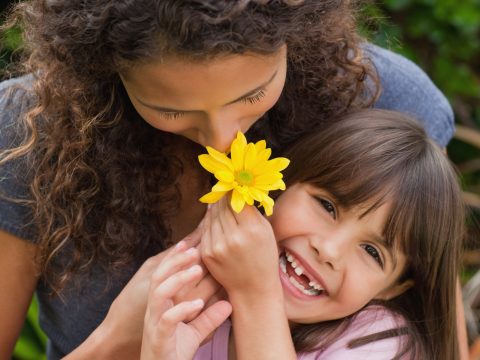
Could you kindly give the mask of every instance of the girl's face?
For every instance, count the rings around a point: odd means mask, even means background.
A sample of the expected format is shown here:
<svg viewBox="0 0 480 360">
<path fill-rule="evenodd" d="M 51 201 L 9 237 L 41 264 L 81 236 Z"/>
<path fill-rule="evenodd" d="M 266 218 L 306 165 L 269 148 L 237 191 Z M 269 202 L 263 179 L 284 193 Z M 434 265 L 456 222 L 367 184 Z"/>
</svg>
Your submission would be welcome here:
<svg viewBox="0 0 480 360">
<path fill-rule="evenodd" d="M 369 204 L 346 210 L 339 207 L 328 191 L 314 187 L 308 184 L 299 183 L 290 187 L 277 199 L 273 214 L 269 219 L 273 228 L 280 250 L 279 271 L 284 293 L 287 317 L 293 323 L 311 323 L 337 319 L 353 314 L 373 299 L 390 299 L 400 294 L 411 285 L 410 281 L 400 284 L 396 282 L 405 267 L 406 259 L 404 254 L 387 246 L 382 236 L 382 232 L 388 211 L 388 203 L 363 215 Z"/>
<path fill-rule="evenodd" d="M 181 135 L 204 146 L 208 145 L 220 151 L 227 151 L 238 130 L 245 132 L 267 111 L 276 103 L 282 91 L 286 76 L 286 49 L 284 45 L 277 53 L 267 56 L 251 54 L 224 56 L 201 62 L 195 62 L 173 57 L 168 58 L 161 62 L 144 64 L 134 67 L 121 77 L 126 90 L 135 109 L 149 124 L 158 129 Z"/>
</svg>

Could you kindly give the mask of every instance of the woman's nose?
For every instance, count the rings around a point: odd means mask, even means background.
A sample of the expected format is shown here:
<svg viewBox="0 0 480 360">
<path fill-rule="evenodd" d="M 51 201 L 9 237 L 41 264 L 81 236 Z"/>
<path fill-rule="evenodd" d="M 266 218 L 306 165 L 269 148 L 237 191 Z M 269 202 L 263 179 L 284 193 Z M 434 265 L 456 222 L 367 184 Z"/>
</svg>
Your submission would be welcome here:
<svg viewBox="0 0 480 360">
<path fill-rule="evenodd" d="M 236 136 L 238 130 L 242 131 L 240 121 L 236 117 L 232 116 L 223 116 L 220 114 L 216 114 L 208 117 L 208 125 L 204 131 L 205 132 L 206 144 L 207 145 L 212 147 L 219 151 L 224 152 L 228 151 L 233 140 Z"/>
<path fill-rule="evenodd" d="M 326 234 L 316 234 L 309 239 L 310 245 L 316 256 L 318 262 L 324 263 L 335 270 L 339 270 L 345 260 L 349 247 L 350 242 L 348 234 L 340 231 L 333 231 Z"/>
</svg>

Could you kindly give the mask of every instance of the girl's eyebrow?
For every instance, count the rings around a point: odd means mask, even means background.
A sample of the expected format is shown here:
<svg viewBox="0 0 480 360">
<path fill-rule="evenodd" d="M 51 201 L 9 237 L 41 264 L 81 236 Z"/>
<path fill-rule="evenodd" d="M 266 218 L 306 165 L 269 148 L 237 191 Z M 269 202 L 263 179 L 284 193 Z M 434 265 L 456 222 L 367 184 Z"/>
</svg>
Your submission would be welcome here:
<svg viewBox="0 0 480 360">
<path fill-rule="evenodd" d="M 236 99 L 228 102 L 223 106 L 228 105 L 235 103 L 256 93 L 267 86 L 273 81 L 279 71 L 277 69 L 273 74 L 268 80 L 257 87 L 253 89 L 242 95 Z M 136 96 L 134 95 L 135 99 L 141 104 L 146 107 L 162 112 L 180 112 L 182 113 L 195 112 L 199 110 L 184 110 L 164 107 L 145 103 L 145 102 L 141 100 Z"/>
</svg>

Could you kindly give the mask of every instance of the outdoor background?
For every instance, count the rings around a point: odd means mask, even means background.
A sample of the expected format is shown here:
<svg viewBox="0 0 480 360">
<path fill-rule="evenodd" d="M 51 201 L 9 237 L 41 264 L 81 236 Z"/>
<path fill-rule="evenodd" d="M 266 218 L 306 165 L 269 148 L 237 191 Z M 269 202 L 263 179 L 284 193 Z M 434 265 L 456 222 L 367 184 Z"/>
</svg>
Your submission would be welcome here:
<svg viewBox="0 0 480 360">
<path fill-rule="evenodd" d="M 448 154 L 460 172 L 464 191 L 465 201 L 471 211 L 468 221 L 469 231 L 463 263 L 462 279 L 471 353 L 471 359 L 480 359 L 480 342 L 475 342 L 479 337 L 480 295 L 480 274 L 474 276 L 480 268 L 480 100 L 480 0 L 387 0 L 368 3 L 361 8 L 359 16 L 362 22 L 361 32 L 373 42 L 404 55 L 420 65 L 449 99 L 454 109 L 457 123 L 457 133 L 448 147 Z M 37 322 L 38 312 L 35 300 L 30 309 L 24 329 L 15 349 L 14 360 L 44 359 L 45 337 L 39 328 Z M 19 30 L 12 30 L 0 39 L 0 70 L 15 58 L 15 50 L 22 44 Z M 5 15 L 6 4 L 0 6 L 0 15 Z"/>
</svg>

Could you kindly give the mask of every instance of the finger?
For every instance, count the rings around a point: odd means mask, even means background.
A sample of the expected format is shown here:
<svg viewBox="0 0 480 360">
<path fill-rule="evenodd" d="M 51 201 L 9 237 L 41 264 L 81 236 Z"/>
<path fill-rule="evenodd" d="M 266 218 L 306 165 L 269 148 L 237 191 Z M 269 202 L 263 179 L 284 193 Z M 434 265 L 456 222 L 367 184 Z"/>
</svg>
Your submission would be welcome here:
<svg viewBox="0 0 480 360">
<path fill-rule="evenodd" d="M 176 245 L 165 250 L 147 259 L 142 265 L 135 275 L 136 276 L 150 276 L 164 260 L 170 256 L 176 253 L 182 252 L 186 247 L 186 243 L 183 241 L 179 241 Z"/>
<path fill-rule="evenodd" d="M 195 313 L 198 313 L 204 306 L 203 300 L 199 299 L 195 299 L 195 300 L 183 302 L 176 305 L 163 313 L 159 320 L 157 324 L 161 338 L 166 338 L 172 336 L 174 333 L 178 324 L 185 321 L 189 318 Z M 200 339 L 198 343 L 200 343 Z"/>
<path fill-rule="evenodd" d="M 222 227 L 224 233 L 229 233 L 231 230 L 236 228 L 238 223 L 233 213 L 233 211 L 229 205 L 227 201 L 223 201 L 220 205 L 220 223 Z"/>
<path fill-rule="evenodd" d="M 226 301 L 219 301 L 208 308 L 204 311 L 196 318 L 188 324 L 196 329 L 199 337 L 199 342 L 201 342 L 212 332 L 219 326 L 228 318 L 232 311 L 232 307 L 230 303 Z"/>
<path fill-rule="evenodd" d="M 254 230 L 257 226 L 261 228 L 266 226 L 271 227 L 268 221 L 261 213 L 257 208 L 252 206 L 244 207 L 244 209 L 240 214 L 232 213 L 232 214 L 240 227 L 247 227 Z"/>
<path fill-rule="evenodd" d="M 225 235 L 229 233 L 224 233 L 222 226 L 220 222 L 220 209 L 219 204 L 214 204 L 211 209 L 212 214 L 211 215 L 211 250 L 215 249 L 221 249 L 223 244 L 227 240 Z"/>
<path fill-rule="evenodd" d="M 202 260 L 203 260 L 204 256 L 210 253 L 211 247 L 212 238 L 211 237 L 211 224 L 212 220 L 211 211 L 211 207 L 209 207 L 206 214 L 204 218 L 203 231 L 203 233 L 200 248 L 200 252 Z"/>
<path fill-rule="evenodd" d="M 177 294 L 175 297 L 175 303 L 178 303 L 182 301 L 188 300 L 192 300 L 195 296 L 190 294 L 194 294 L 195 290 L 194 289 L 199 286 L 201 282 L 205 277 L 210 276 L 208 270 L 203 263 L 200 258 L 199 256 L 192 264 L 193 267 L 193 265 L 197 265 L 201 267 L 202 276 L 195 282 L 192 282 L 183 287 Z"/>
<path fill-rule="evenodd" d="M 167 306 L 176 293 L 184 286 L 191 282 L 196 282 L 201 275 L 201 268 L 197 265 L 195 265 L 186 270 L 183 270 L 171 276 L 155 288 L 153 289 L 149 298 L 148 305 L 151 317 L 156 321 L 165 310 L 165 306 Z"/>
<path fill-rule="evenodd" d="M 171 276 L 181 270 L 194 265 L 198 260 L 200 258 L 198 249 L 194 248 L 190 248 L 186 250 L 178 253 L 174 253 L 170 255 L 161 262 L 153 273 L 151 278 L 151 282 L 150 289 L 155 288 L 164 281 Z M 180 250 L 175 249 L 175 252 Z M 179 249 L 183 249 L 180 246 Z"/>
</svg>

